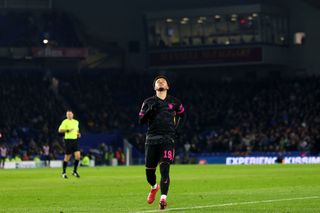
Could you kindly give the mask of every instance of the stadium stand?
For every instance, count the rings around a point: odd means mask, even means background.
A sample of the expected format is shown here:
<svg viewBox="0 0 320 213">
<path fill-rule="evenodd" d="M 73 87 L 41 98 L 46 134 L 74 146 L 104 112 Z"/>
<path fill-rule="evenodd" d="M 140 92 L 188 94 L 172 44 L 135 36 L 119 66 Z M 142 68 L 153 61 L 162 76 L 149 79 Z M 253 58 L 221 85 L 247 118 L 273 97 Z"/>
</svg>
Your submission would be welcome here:
<svg viewBox="0 0 320 213">
<path fill-rule="evenodd" d="M 319 133 L 320 119 L 318 113 L 320 105 L 317 101 L 320 95 L 319 78 L 313 77 L 271 80 L 243 81 L 232 81 L 228 82 L 214 81 L 203 82 L 196 79 L 185 79 L 181 76 L 175 76 L 171 93 L 181 98 L 186 108 L 188 117 L 184 130 L 179 137 L 177 145 L 177 153 L 183 155 L 187 153 L 231 153 L 235 155 L 244 156 L 260 152 L 300 152 L 303 156 L 309 153 L 318 154 L 320 141 Z M 62 151 L 62 141 L 56 130 L 60 120 L 64 118 L 64 110 L 71 107 L 82 123 L 82 132 L 93 133 L 102 133 L 115 131 L 127 139 L 142 153 L 144 148 L 144 127 L 138 126 L 137 117 L 142 100 L 146 97 L 153 95 L 151 83 L 153 77 L 136 74 L 125 74 L 126 78 L 119 80 L 123 73 L 99 71 L 70 72 L 66 74 L 50 74 L 43 72 L 2 72 L 0 80 L 1 110 L 0 114 L 3 125 L 0 129 L 3 136 L 2 140 L 9 144 L 11 156 L 23 156 L 26 152 L 30 159 L 40 154 L 41 147 L 45 143 L 49 143 L 53 151 L 53 158 L 58 158 Z M 100 144 L 95 147 L 91 147 L 94 155 L 105 154 L 105 150 L 113 153 L 118 147 Z M 103 162 L 104 157 L 95 156 Z"/>
</svg>

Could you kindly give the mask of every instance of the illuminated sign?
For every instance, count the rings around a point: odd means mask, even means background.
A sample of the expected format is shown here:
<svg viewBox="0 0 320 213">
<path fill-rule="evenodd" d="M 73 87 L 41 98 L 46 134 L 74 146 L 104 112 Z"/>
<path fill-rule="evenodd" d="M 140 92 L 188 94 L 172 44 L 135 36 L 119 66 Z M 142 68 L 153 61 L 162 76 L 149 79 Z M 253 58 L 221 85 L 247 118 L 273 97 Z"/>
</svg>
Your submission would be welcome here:
<svg viewBox="0 0 320 213">
<path fill-rule="evenodd" d="M 226 165 L 237 165 L 246 164 L 244 165 L 253 164 L 276 164 L 278 158 L 276 157 L 266 157 L 263 156 L 259 157 L 227 157 L 226 160 Z M 283 164 L 320 164 L 320 157 L 316 156 L 304 157 L 297 156 L 293 157 L 284 157 L 282 161 Z"/>
</svg>

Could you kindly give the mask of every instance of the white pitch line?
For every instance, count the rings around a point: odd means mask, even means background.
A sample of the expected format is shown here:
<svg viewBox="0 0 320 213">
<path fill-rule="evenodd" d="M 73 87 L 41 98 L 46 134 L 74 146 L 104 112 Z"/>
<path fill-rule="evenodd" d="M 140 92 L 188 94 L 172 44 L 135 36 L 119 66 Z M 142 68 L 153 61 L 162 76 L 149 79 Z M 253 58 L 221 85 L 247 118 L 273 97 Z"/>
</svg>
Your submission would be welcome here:
<svg viewBox="0 0 320 213">
<path fill-rule="evenodd" d="M 209 208 L 220 207 L 230 206 L 243 205 L 254 204 L 265 203 L 269 203 L 285 201 L 303 200 L 314 199 L 319 199 L 320 197 L 320 196 L 312 196 L 310 197 L 304 197 L 290 198 L 280 199 L 264 200 L 256 201 L 238 202 L 228 203 L 220 204 L 208 205 L 200 206 L 196 206 L 180 208 L 169 208 L 165 210 L 147 210 L 135 212 L 132 213 L 148 213 L 157 212 L 176 211 L 188 210 L 197 209 Z"/>
</svg>

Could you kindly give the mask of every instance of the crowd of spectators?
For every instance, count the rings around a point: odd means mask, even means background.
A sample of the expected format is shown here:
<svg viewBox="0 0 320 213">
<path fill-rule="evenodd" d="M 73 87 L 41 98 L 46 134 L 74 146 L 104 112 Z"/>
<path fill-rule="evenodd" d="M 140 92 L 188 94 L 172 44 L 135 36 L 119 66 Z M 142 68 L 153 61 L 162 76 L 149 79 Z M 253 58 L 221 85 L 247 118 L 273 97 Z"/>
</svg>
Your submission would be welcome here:
<svg viewBox="0 0 320 213">
<path fill-rule="evenodd" d="M 54 155 L 58 155 L 63 152 L 63 148 L 56 131 L 58 123 L 63 117 L 64 104 L 60 102 L 56 97 L 52 87 L 51 80 L 46 78 L 43 72 L 32 71 L 28 72 L 22 72 L 18 71 L 10 72 L 0 72 L 0 113 L 1 123 L 0 125 L 1 137 L 0 141 L 6 142 L 10 148 L 10 152 L 12 156 L 22 156 L 26 154 L 31 157 L 33 157 L 39 154 L 43 145 L 47 143 L 51 145 Z"/>
<path fill-rule="evenodd" d="M 184 140 L 190 143 L 190 151 L 195 152 L 231 152 L 241 155 L 249 155 L 252 151 L 269 152 L 299 151 L 302 153 L 311 152 L 318 153 L 320 142 L 319 132 L 320 122 L 319 110 L 320 105 L 317 101 L 320 96 L 319 78 L 311 77 L 301 79 L 269 80 L 250 82 L 213 82 L 200 84 L 194 81 L 187 82 L 188 87 L 177 94 L 188 104 L 189 118 L 186 126 L 188 135 Z M 182 87 L 186 82 L 180 83 Z"/>
<path fill-rule="evenodd" d="M 238 155 L 248 155 L 254 152 L 291 152 L 298 151 L 302 154 L 312 153 L 317 155 L 319 151 L 320 141 L 319 129 L 320 125 L 320 105 L 317 101 L 320 97 L 320 78 L 314 77 L 287 79 L 247 81 L 218 81 L 207 79 L 189 79 L 179 75 L 172 78 L 170 93 L 180 99 L 185 106 L 187 117 L 184 130 L 178 137 L 176 148 L 179 153 L 221 153 L 226 152 Z M 36 156 L 41 154 L 43 144 L 49 144 L 53 159 L 63 154 L 63 145 L 61 136 L 57 134 L 57 127 L 63 118 L 67 108 L 71 108 L 80 121 L 83 135 L 87 132 L 94 133 L 108 132 L 117 130 L 126 138 L 143 154 L 145 128 L 138 125 L 138 113 L 143 100 L 154 94 L 152 87 L 152 76 L 123 73 L 110 73 L 103 71 L 89 71 L 81 73 L 77 72 L 50 74 L 43 72 L 6 72 L 0 73 L 0 116 L 1 120 L 0 129 L 0 142 L 8 144 L 11 156 Z M 112 155 L 118 155 L 119 162 L 123 162 L 116 150 L 106 151 L 108 158 L 100 147 L 98 152 L 102 163 Z"/>
</svg>

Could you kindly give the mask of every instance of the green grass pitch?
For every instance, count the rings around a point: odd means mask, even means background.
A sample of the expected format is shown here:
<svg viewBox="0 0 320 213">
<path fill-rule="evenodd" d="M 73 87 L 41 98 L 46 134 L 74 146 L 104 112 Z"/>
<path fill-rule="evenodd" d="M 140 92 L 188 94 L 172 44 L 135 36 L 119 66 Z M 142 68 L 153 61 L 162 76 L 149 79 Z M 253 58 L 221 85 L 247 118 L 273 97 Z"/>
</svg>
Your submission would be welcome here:
<svg viewBox="0 0 320 213">
<path fill-rule="evenodd" d="M 172 165 L 171 170 L 171 184 L 168 196 L 168 211 L 173 212 L 284 212 L 320 212 L 320 165 L 270 165 L 248 166 L 202 165 Z M 160 193 L 158 193 L 156 201 L 151 205 L 147 204 L 146 199 L 149 187 L 145 179 L 144 166 L 132 166 L 130 167 L 107 167 L 79 168 L 80 179 L 71 176 L 72 168 L 68 168 L 69 179 L 65 180 L 60 177 L 60 169 L 36 169 L 0 170 L 0 212 L 8 213 L 13 212 L 65 213 L 74 212 L 157 212 Z M 159 171 L 157 171 L 157 178 L 159 181 Z"/>
</svg>

